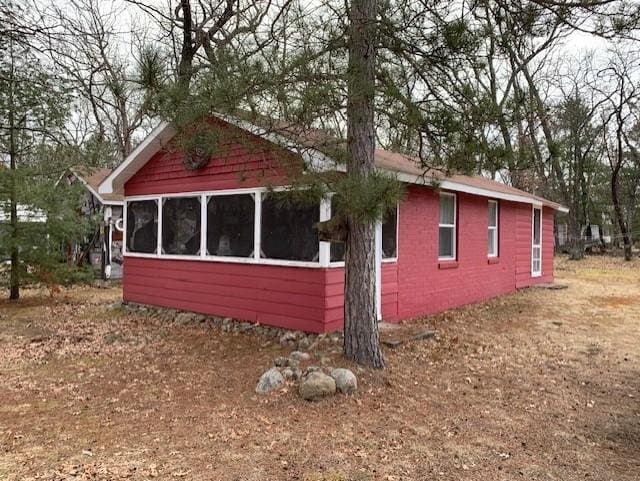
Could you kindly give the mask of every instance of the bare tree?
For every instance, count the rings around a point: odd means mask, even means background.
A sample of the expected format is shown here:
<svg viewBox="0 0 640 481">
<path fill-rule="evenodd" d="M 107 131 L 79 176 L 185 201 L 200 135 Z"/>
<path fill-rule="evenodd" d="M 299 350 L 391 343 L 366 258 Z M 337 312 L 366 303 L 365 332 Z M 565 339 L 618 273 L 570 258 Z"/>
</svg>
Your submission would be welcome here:
<svg viewBox="0 0 640 481">
<path fill-rule="evenodd" d="M 64 70 L 67 76 L 72 80 L 81 103 L 87 104 L 87 112 L 80 106 L 80 114 L 88 114 L 91 120 L 87 126 L 95 143 L 115 146 L 115 161 L 124 159 L 132 150 L 136 140 L 148 127 L 147 123 L 152 113 L 153 90 L 161 85 L 166 75 L 160 51 L 145 44 L 144 33 L 139 26 L 134 32 L 124 21 L 127 17 L 122 5 L 117 2 L 101 2 L 97 0 L 70 0 L 63 6 L 54 1 L 47 6 L 39 5 L 43 16 L 55 29 L 55 34 L 50 37 L 47 49 L 53 61 Z M 97 158 L 100 163 L 106 160 Z"/>
<path fill-rule="evenodd" d="M 604 114 L 604 124 L 608 127 L 604 132 L 607 157 L 611 172 L 610 188 L 614 212 L 623 242 L 625 260 L 632 260 L 632 242 L 630 224 L 635 208 L 635 197 L 640 180 L 637 174 L 637 164 L 633 165 L 637 160 L 637 150 L 628 133 L 638 126 L 638 102 L 640 98 L 640 92 L 637 79 L 640 67 L 637 60 L 637 52 L 622 50 L 617 48 L 610 51 L 609 65 L 601 71 L 601 75 L 611 87 L 606 109 Z M 621 190 L 622 178 L 630 167 L 636 167 L 631 169 L 634 177 L 629 193 L 633 201 L 628 204 L 628 209 L 624 208 L 623 196 Z M 608 138 L 608 134 L 613 134 L 613 142 Z"/>
</svg>

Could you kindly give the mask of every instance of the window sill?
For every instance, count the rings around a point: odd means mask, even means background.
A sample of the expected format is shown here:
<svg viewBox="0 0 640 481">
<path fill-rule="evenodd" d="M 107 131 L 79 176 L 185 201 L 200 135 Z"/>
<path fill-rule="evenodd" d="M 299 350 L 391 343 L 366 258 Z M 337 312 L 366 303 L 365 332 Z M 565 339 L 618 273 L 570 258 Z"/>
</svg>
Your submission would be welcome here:
<svg viewBox="0 0 640 481">
<path fill-rule="evenodd" d="M 487 263 L 491 265 L 494 264 L 499 264 L 500 262 L 500 261 L 499 257 L 489 257 L 487 261 Z"/>
<path fill-rule="evenodd" d="M 458 268 L 458 261 L 454 260 L 451 260 L 447 261 L 439 261 L 438 266 L 439 269 L 454 269 Z"/>
</svg>

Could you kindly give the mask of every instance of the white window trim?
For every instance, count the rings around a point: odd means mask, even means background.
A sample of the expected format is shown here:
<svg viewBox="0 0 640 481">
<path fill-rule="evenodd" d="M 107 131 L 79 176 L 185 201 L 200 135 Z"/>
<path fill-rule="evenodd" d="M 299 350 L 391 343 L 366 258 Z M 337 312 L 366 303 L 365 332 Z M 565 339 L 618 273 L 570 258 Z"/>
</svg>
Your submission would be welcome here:
<svg viewBox="0 0 640 481">
<path fill-rule="evenodd" d="M 488 205 L 495 204 L 495 226 L 488 225 L 488 231 L 495 231 L 493 243 L 493 253 L 488 253 L 488 258 L 497 258 L 499 255 L 499 217 L 500 219 L 499 210 L 499 202 L 496 200 L 489 200 Z"/>
<path fill-rule="evenodd" d="M 336 267 L 323 257 L 328 255 L 328 249 L 322 249 L 323 242 L 319 242 L 319 258 L 317 262 L 263 258 L 259 257 L 261 240 L 262 195 L 270 191 L 283 191 L 288 187 L 278 187 L 271 189 L 264 187 L 251 188 L 231 189 L 212 191 L 199 191 L 144 195 L 125 197 L 123 211 L 124 224 L 123 237 L 123 257 L 175 260 L 232 263 L 238 263 L 260 265 L 287 266 L 309 268 L 319 268 Z M 228 195 L 240 195 L 242 194 L 250 194 L 254 196 L 255 213 L 254 218 L 254 257 L 246 257 L 216 256 L 206 254 L 206 203 L 202 204 L 209 197 Z M 201 253 L 196 255 L 161 254 L 162 230 L 162 199 L 177 197 L 201 197 L 201 233 L 200 239 Z M 129 201 L 156 200 L 158 208 L 158 220 L 157 245 L 155 253 L 138 253 L 130 252 L 126 249 L 127 239 L 127 208 Z M 326 205 L 323 212 L 323 200 L 320 206 L 320 219 L 327 214 Z"/>
<path fill-rule="evenodd" d="M 159 206 L 158 219 L 158 242 L 157 251 L 161 257 L 172 256 L 177 256 L 181 258 L 197 258 L 203 256 L 203 247 L 206 251 L 206 231 L 204 228 L 205 224 L 202 223 L 203 215 L 203 211 L 206 211 L 206 206 L 203 202 L 203 196 L 206 200 L 206 196 L 199 194 L 195 195 L 189 195 L 179 196 L 179 198 L 194 198 L 200 200 L 200 218 L 201 222 L 200 227 L 200 245 L 199 252 L 195 254 L 166 254 L 162 252 L 162 214 L 164 203 L 164 201 L 172 198 L 176 198 L 178 196 L 161 196 L 158 202 Z M 203 244 L 203 231 L 205 241 Z"/>
<path fill-rule="evenodd" d="M 532 215 L 531 248 L 531 277 L 533 278 L 542 276 L 542 255 L 543 233 L 543 211 L 541 207 L 537 207 L 533 206 L 532 209 Z M 539 244 L 534 244 L 535 222 L 535 213 L 536 209 L 540 211 L 540 237 Z M 540 252 L 539 259 L 539 270 L 534 272 L 534 264 L 533 249 L 538 246 Z"/>
<path fill-rule="evenodd" d="M 452 248 L 453 256 L 440 256 L 438 251 L 438 261 L 451 261 L 457 259 L 457 195 L 454 193 L 444 192 L 440 192 L 438 199 L 439 200 L 438 221 L 438 234 L 440 227 L 446 227 L 453 228 Z M 454 224 L 440 224 L 440 201 L 441 197 L 453 197 L 454 201 Z M 438 250 L 439 248 L 439 237 L 438 239 Z"/>
</svg>

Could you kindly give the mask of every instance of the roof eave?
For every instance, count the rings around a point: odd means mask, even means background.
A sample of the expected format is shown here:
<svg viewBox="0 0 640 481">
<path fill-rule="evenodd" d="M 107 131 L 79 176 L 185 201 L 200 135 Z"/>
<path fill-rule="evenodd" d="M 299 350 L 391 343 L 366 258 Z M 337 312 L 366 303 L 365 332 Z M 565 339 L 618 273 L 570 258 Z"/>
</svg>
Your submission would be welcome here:
<svg viewBox="0 0 640 481">
<path fill-rule="evenodd" d="M 528 204 L 539 207 L 545 206 L 561 212 L 569 212 L 566 207 L 553 203 L 523 195 L 511 194 L 469 185 L 451 180 L 443 179 L 437 179 L 430 176 L 410 174 L 395 171 L 396 176 L 400 181 L 413 184 L 424 185 L 430 186 L 436 184 L 442 189 L 470 194 L 490 198 L 503 200 Z"/>
<path fill-rule="evenodd" d="M 174 128 L 167 122 L 163 121 L 144 139 L 110 175 L 105 178 L 98 188 L 99 194 L 124 194 L 124 185 L 144 164 L 168 142 L 172 139 L 176 132 Z"/>
</svg>

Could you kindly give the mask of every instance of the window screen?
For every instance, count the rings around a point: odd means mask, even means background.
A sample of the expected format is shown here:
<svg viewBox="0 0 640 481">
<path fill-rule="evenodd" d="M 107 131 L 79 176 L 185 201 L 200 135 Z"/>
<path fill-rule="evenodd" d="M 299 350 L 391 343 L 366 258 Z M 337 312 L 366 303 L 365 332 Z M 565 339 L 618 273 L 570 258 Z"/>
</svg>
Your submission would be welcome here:
<svg viewBox="0 0 640 481">
<path fill-rule="evenodd" d="M 382 224 L 382 258 L 385 259 L 393 258 L 397 257 L 397 208 L 396 208 L 386 216 Z M 345 243 L 331 243 L 331 262 L 344 261 L 345 251 Z M 332 217 L 336 214 L 337 207 L 334 195 L 331 199 L 331 207 Z"/>
<path fill-rule="evenodd" d="M 319 221 L 319 205 L 310 206 L 292 205 L 282 205 L 281 201 L 267 194 L 262 201 L 261 236 L 261 250 L 260 257 L 264 258 L 318 262 L 319 255 L 319 242 L 317 232 L 313 226 Z"/>
<path fill-rule="evenodd" d="M 183 255 L 197 255 L 200 251 L 200 232 L 201 228 L 200 205 L 200 197 L 186 197 L 184 198 L 171 198 L 163 199 L 162 216 L 162 253 L 166 254 Z"/>
<path fill-rule="evenodd" d="M 254 232 L 255 204 L 253 196 L 248 194 L 230 195 L 216 196 L 208 198 L 207 215 L 207 254 L 217 256 L 248 257 L 253 256 L 254 246 Z"/>
<path fill-rule="evenodd" d="M 126 237 L 126 245 L 127 251 L 135 253 L 156 253 L 157 249 L 158 215 L 157 200 L 141 200 L 127 202 Z"/>
<path fill-rule="evenodd" d="M 448 194 L 440 194 L 440 210 L 439 214 L 440 218 L 439 227 L 439 258 L 444 259 L 455 259 L 455 235 L 456 223 L 455 207 L 456 199 L 454 195 Z"/>
</svg>

